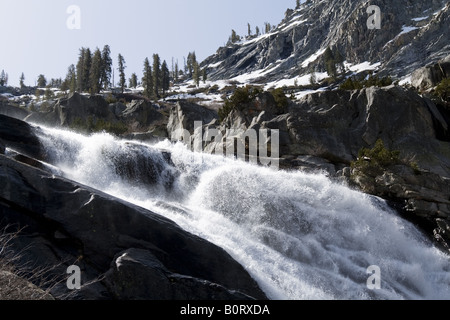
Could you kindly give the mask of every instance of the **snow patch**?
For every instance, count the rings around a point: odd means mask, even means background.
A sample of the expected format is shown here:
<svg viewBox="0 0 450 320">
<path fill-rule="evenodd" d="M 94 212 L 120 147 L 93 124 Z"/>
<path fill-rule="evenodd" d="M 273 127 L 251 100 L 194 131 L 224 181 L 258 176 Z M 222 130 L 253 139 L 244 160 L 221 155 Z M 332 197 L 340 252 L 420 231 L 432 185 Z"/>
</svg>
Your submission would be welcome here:
<svg viewBox="0 0 450 320">
<path fill-rule="evenodd" d="M 425 17 L 419 17 L 410 19 L 416 22 L 422 21 L 428 19 L 429 17 L 427 16 L 423 16 Z"/>
<path fill-rule="evenodd" d="M 402 28 L 402 30 L 397 36 L 397 37 L 403 34 L 405 34 L 415 30 L 419 29 L 419 27 L 407 26 L 404 25 Z"/>
<path fill-rule="evenodd" d="M 309 57 L 305 60 L 304 61 L 301 66 L 304 68 L 306 68 L 309 64 L 309 63 L 313 62 L 326 51 L 326 48 L 318 51 Z"/>
<path fill-rule="evenodd" d="M 344 64 L 345 67 L 349 70 L 355 73 L 358 73 L 362 71 L 372 70 L 376 70 L 381 66 L 381 62 L 379 62 L 372 64 L 370 62 L 366 61 L 359 64 L 353 65 L 345 61 Z"/>
<path fill-rule="evenodd" d="M 212 64 L 208 65 L 207 68 L 216 68 L 222 64 L 223 62 L 224 61 L 219 61 L 219 62 Z"/>
<path fill-rule="evenodd" d="M 308 85 L 310 84 L 311 74 L 306 74 L 306 75 L 294 77 L 294 78 L 287 79 L 283 79 L 267 83 L 264 89 L 268 90 L 271 88 L 277 88 L 287 86 L 287 87 L 292 86 L 303 86 Z M 316 74 L 315 72 L 316 81 L 320 81 L 328 77 L 328 74 L 325 72 L 317 72 Z"/>
</svg>

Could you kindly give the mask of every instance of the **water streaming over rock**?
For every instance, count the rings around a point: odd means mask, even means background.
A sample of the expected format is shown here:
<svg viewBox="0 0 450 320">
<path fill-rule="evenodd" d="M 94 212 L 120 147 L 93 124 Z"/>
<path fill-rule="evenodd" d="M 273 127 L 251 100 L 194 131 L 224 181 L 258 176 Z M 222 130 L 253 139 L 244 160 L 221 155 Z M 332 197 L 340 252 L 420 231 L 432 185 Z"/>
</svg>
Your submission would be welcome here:
<svg viewBox="0 0 450 320">
<path fill-rule="evenodd" d="M 358 192 L 336 183 L 323 175 L 278 171 L 220 157 L 191 152 L 182 145 L 163 142 L 153 146 L 141 143 L 119 140 L 105 133 L 86 136 L 63 130 L 42 128 L 36 131 L 48 154 L 49 162 L 59 169 L 56 173 L 141 206 L 172 219 L 185 229 L 222 247 L 246 268 L 270 298 L 275 299 L 450 299 L 450 259 L 440 251 L 412 224 L 404 220 L 381 200 Z M 367 282 L 370 275 L 366 269 L 374 264 L 380 268 L 381 289 L 368 289 Z"/>
</svg>

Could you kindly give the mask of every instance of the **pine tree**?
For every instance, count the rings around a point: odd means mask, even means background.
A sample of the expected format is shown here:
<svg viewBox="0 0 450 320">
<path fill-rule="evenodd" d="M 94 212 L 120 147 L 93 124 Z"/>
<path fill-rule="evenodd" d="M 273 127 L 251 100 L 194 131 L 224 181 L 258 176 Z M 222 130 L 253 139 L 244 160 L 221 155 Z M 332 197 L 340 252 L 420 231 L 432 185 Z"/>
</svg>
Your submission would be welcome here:
<svg viewBox="0 0 450 320">
<path fill-rule="evenodd" d="M 335 58 L 335 63 L 339 69 L 338 71 L 341 73 L 345 73 L 345 68 L 344 63 L 345 59 L 337 48 L 336 47 L 334 56 Z"/>
<path fill-rule="evenodd" d="M 101 85 L 102 69 L 102 55 L 98 47 L 95 51 L 93 56 L 90 70 L 89 87 L 90 92 L 93 94 L 99 93 L 102 87 Z"/>
<path fill-rule="evenodd" d="M 194 73 L 193 78 L 196 85 L 198 88 L 200 81 L 200 68 L 198 63 L 196 62 L 195 61 L 194 68 Z"/>
<path fill-rule="evenodd" d="M 90 72 L 92 60 L 90 48 L 80 48 L 79 59 L 76 67 L 77 71 L 77 87 L 80 92 L 84 92 L 89 90 L 90 86 Z"/>
<path fill-rule="evenodd" d="M 47 81 L 44 75 L 42 74 L 41 73 L 38 77 L 37 83 L 38 87 L 43 88 L 47 86 Z"/>
<path fill-rule="evenodd" d="M 118 63 L 119 79 L 119 83 L 121 90 L 122 94 L 124 91 L 124 89 L 126 85 L 126 81 L 125 70 L 126 66 L 125 65 L 125 61 L 124 57 L 120 54 L 118 56 Z"/>
<path fill-rule="evenodd" d="M 107 90 L 110 85 L 112 69 L 112 58 L 110 57 L 110 53 L 111 53 L 109 45 L 105 45 L 102 51 L 102 57 L 101 78 L 101 84 L 104 89 Z"/>
<path fill-rule="evenodd" d="M 256 26 L 256 31 L 255 29 L 256 36 L 260 36 L 260 30 L 258 26 Z"/>
<path fill-rule="evenodd" d="M 300 9 L 300 0 L 296 0 L 296 5 L 295 9 L 297 10 Z"/>
<path fill-rule="evenodd" d="M 84 90 L 83 83 L 83 69 L 85 54 L 85 48 L 83 47 L 80 49 L 79 56 L 76 68 L 77 76 L 77 90 L 81 92 Z"/>
<path fill-rule="evenodd" d="M 151 67 L 148 58 L 146 58 L 144 62 L 144 66 L 143 75 L 142 81 L 144 89 L 144 94 L 147 98 L 151 98 L 153 93 L 153 76 Z"/>
<path fill-rule="evenodd" d="M 248 37 L 250 38 L 252 36 L 251 27 L 250 23 L 247 24 L 248 30 Z"/>
<path fill-rule="evenodd" d="M 207 79 L 207 73 L 206 68 L 203 68 L 202 71 L 202 77 L 203 83 L 206 83 Z"/>
<path fill-rule="evenodd" d="M 20 87 L 22 88 L 26 87 L 25 86 L 24 82 L 25 78 L 23 71 L 20 77 Z"/>
<path fill-rule="evenodd" d="M 161 81 L 160 58 L 158 54 L 153 54 L 153 81 L 154 95 L 157 99 L 160 97 L 159 94 L 160 85 Z"/>
<path fill-rule="evenodd" d="M 0 75 L 0 86 L 7 86 L 8 80 L 8 75 L 3 69 Z"/>
<path fill-rule="evenodd" d="M 229 40 L 230 43 L 233 44 L 240 41 L 241 39 L 240 37 L 236 32 L 233 28 L 232 33 Z"/>
<path fill-rule="evenodd" d="M 169 90 L 170 86 L 170 75 L 166 61 L 164 60 L 161 67 L 161 84 L 163 92 L 163 97 L 164 97 L 167 90 Z"/>
<path fill-rule="evenodd" d="M 90 87 L 90 74 L 92 62 L 92 56 L 90 48 L 86 48 L 85 51 L 84 61 L 83 68 L 83 79 L 82 77 L 83 83 L 83 91 L 89 91 Z"/>
<path fill-rule="evenodd" d="M 179 71 L 178 62 L 176 62 L 175 65 L 175 71 L 174 78 L 174 82 L 177 83 L 179 79 Z"/>
<path fill-rule="evenodd" d="M 137 77 L 136 73 L 134 73 L 131 76 L 130 80 L 129 78 L 129 87 L 132 88 L 136 88 L 138 84 Z"/>
<path fill-rule="evenodd" d="M 334 55 L 330 47 L 327 47 L 327 48 L 324 54 L 324 62 L 326 70 L 329 76 L 330 77 L 334 80 L 336 79 L 337 75 L 336 63 L 335 60 Z"/>
<path fill-rule="evenodd" d="M 189 73 L 189 77 L 192 78 L 193 76 L 194 66 L 197 61 L 196 58 L 195 50 L 194 52 L 189 52 L 187 60 L 187 72 Z"/>
</svg>

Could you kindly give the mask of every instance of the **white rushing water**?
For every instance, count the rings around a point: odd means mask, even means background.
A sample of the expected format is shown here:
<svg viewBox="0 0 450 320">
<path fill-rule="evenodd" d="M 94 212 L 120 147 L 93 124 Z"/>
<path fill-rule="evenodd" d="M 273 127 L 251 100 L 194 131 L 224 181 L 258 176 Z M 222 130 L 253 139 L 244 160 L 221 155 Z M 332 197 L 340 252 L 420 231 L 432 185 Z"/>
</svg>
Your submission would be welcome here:
<svg viewBox="0 0 450 320">
<path fill-rule="evenodd" d="M 154 146 L 133 142 L 121 141 L 107 134 L 96 134 L 89 137 L 62 130 L 42 128 L 38 133 L 51 158 L 51 163 L 59 168 L 64 176 L 148 209 L 173 220 L 186 230 L 202 237 L 223 248 L 247 269 L 271 299 L 450 299 L 450 260 L 411 224 L 400 217 L 381 200 L 355 191 L 333 182 L 323 175 L 277 171 L 215 156 L 193 153 L 180 144 L 173 145 L 167 141 Z M 379 266 L 381 289 L 368 289 L 368 266 Z M 161 150 L 170 151 L 172 164 L 167 163 Z"/>
</svg>

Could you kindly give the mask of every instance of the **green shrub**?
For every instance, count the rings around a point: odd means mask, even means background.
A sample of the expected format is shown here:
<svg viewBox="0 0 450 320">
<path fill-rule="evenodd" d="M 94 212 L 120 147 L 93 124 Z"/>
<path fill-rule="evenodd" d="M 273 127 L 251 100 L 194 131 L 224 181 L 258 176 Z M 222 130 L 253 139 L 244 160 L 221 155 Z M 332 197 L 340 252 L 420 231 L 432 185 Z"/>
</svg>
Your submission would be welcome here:
<svg viewBox="0 0 450 320">
<path fill-rule="evenodd" d="M 382 171 L 390 165 L 401 164 L 400 157 L 399 159 L 400 152 L 388 150 L 381 139 L 378 139 L 372 149 L 362 148 L 359 152 L 357 160 L 351 163 L 351 167 L 363 170 L 369 170 Z"/>
<path fill-rule="evenodd" d="M 261 93 L 261 89 L 257 87 L 249 86 L 244 87 L 240 87 L 236 88 L 236 89 L 231 97 L 225 99 L 224 106 L 218 111 L 219 119 L 221 122 L 227 117 L 232 110 L 241 110 L 253 100 L 257 95 Z"/>
<path fill-rule="evenodd" d="M 126 133 L 128 129 L 126 125 L 120 122 L 110 122 L 103 119 L 95 119 L 90 116 L 86 121 L 78 117 L 74 119 L 74 120 L 70 126 L 73 130 L 80 131 L 87 133 L 94 133 L 101 132 L 105 131 L 105 132 L 113 134 L 118 135 Z"/>
<path fill-rule="evenodd" d="M 278 88 L 274 90 L 271 93 L 275 100 L 277 108 L 281 110 L 283 110 L 288 106 L 289 102 L 288 97 L 286 96 L 283 88 Z"/>
<path fill-rule="evenodd" d="M 393 81 L 390 76 L 379 78 L 378 76 L 374 76 L 371 74 L 367 80 L 363 79 L 359 79 L 355 76 L 350 77 L 345 80 L 339 87 L 340 89 L 345 90 L 359 90 L 364 88 L 373 87 L 371 86 L 384 87 L 389 86 L 393 84 Z"/>
<path fill-rule="evenodd" d="M 450 100 L 450 78 L 445 78 L 436 86 L 435 91 L 435 95 L 436 95 L 443 100 L 449 102 Z"/>
</svg>

